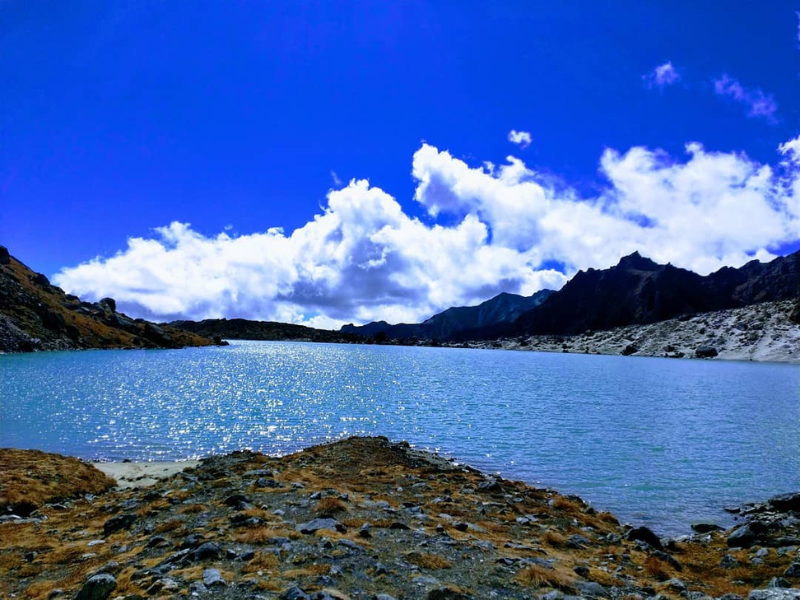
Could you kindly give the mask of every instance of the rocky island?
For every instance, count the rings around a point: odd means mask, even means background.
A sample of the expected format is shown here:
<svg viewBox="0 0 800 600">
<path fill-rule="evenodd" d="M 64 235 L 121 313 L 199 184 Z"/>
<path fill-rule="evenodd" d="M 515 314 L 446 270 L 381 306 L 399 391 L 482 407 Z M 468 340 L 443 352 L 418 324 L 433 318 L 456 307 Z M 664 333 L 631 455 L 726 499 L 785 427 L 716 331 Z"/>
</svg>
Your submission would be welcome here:
<svg viewBox="0 0 800 600">
<path fill-rule="evenodd" d="M 119 487 L 100 470 L 74 459 L 28 451 L 0 450 L 0 590 L 4 597 L 32 598 L 125 599 L 186 597 L 313 599 L 422 599 L 541 598 L 553 600 L 573 597 L 634 599 L 655 598 L 788 600 L 800 598 L 800 531 L 800 494 L 781 495 L 766 502 L 734 508 L 741 523 L 727 532 L 712 523 L 694 523 L 694 534 L 666 540 L 645 527 L 620 524 L 614 515 L 598 510 L 575 497 L 486 474 L 444 458 L 378 437 L 348 439 L 277 458 L 247 451 L 208 458 L 148 487 Z"/>
</svg>

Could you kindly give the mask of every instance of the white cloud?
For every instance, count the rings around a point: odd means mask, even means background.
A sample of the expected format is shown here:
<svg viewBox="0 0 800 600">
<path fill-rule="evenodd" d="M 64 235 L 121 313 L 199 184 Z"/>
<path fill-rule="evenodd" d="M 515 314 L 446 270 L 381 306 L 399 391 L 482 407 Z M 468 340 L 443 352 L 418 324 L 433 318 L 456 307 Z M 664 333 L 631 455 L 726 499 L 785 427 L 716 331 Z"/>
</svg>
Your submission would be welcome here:
<svg viewBox="0 0 800 600">
<path fill-rule="evenodd" d="M 524 131 L 519 131 L 512 129 L 508 135 L 508 140 L 512 143 L 519 145 L 523 149 L 527 147 L 531 144 L 532 140 L 531 133 Z"/>
<path fill-rule="evenodd" d="M 635 146 L 624 153 L 607 149 L 599 162 L 607 183 L 602 194 L 582 198 L 576 191 L 551 188 L 544 177 L 511 156 L 504 165 L 473 167 L 426 143 L 413 155 L 413 175 L 418 182 L 415 197 L 431 216 L 430 224 L 409 216 L 392 196 L 362 180 L 329 192 L 324 211 L 288 236 L 278 227 L 250 235 L 203 236 L 186 224 L 176 222 L 157 230 L 152 238 L 130 238 L 127 247 L 111 258 L 99 258 L 58 273 L 53 280 L 68 291 L 93 299 L 112 295 L 124 312 L 156 319 L 239 317 L 299 322 L 331 327 L 355 320 L 417 321 L 449 306 L 476 303 L 503 291 L 529 294 L 544 287 L 557 288 L 578 269 L 613 266 L 621 256 L 637 250 L 660 262 L 668 262 L 705 273 L 725 265 L 739 266 L 754 256 L 767 260 L 779 244 L 800 240 L 800 136 L 779 147 L 781 159 L 773 166 L 757 163 L 743 154 L 706 152 L 700 144 L 687 144 L 687 157 L 680 162 L 660 151 Z M 544 267 L 554 261 L 564 265 L 565 274 Z"/>
<path fill-rule="evenodd" d="M 735 101 L 746 106 L 748 109 L 747 115 L 752 118 L 763 118 L 772 123 L 776 122 L 775 114 L 777 110 L 777 105 L 772 95 L 767 95 L 760 89 L 749 89 L 742 86 L 740 82 L 724 73 L 720 78 L 714 80 L 714 90 L 717 95 L 730 97 Z"/>
<path fill-rule="evenodd" d="M 677 83 L 681 79 L 681 75 L 673 65 L 671 60 L 661 65 L 656 66 L 653 70 L 642 77 L 648 88 L 656 87 L 661 88 Z"/>
</svg>

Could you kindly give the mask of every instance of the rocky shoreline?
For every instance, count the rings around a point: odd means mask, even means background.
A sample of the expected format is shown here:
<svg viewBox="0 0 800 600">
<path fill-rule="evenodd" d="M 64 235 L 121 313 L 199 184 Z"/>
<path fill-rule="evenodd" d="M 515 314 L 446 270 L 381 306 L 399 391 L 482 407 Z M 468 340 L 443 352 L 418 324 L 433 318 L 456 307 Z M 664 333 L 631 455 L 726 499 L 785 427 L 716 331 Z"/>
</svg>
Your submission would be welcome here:
<svg viewBox="0 0 800 600">
<path fill-rule="evenodd" d="M 550 352 L 678 358 L 711 358 L 719 360 L 740 360 L 760 362 L 780 362 L 800 364 L 800 324 L 790 317 L 798 309 L 794 300 L 756 304 L 740 308 L 698 314 L 645 325 L 631 325 L 605 331 L 588 332 L 573 336 L 527 336 L 490 341 L 446 344 L 453 347 L 488 348 Z"/>
<path fill-rule="evenodd" d="M 0 594 L 10 598 L 146 598 L 153 597 L 373 599 L 541 598 L 555 600 L 572 597 L 635 599 L 656 598 L 781 600 L 800 599 L 800 564 L 800 493 L 736 509 L 741 524 L 727 532 L 710 523 L 693 524 L 694 535 L 664 540 L 645 527 L 622 525 L 609 513 L 600 512 L 576 497 L 505 480 L 383 438 L 351 438 L 277 459 L 249 451 L 211 457 L 145 487 L 112 488 L 113 482 L 85 462 L 79 474 L 72 459 L 39 453 L 26 462 L 26 451 L 0 450 Z M 13 504 L 7 499 L 26 495 L 28 504 Z M 38 485 L 57 480 L 60 487 Z"/>
</svg>

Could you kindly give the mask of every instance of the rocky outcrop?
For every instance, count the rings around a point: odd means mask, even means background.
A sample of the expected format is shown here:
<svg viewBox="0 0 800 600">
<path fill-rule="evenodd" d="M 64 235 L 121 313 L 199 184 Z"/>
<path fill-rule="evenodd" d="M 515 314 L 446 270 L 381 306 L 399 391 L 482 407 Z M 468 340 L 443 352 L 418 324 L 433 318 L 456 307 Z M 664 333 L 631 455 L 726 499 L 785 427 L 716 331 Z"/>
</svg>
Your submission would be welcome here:
<svg viewBox="0 0 800 600">
<path fill-rule="evenodd" d="M 66 294 L 60 288 L 53 286 L 45 276 L 34 272 L 7 252 L 6 248 L 0 246 L 0 352 L 19 352 L 95 348 L 178 348 L 188 346 L 205 346 L 214 344 L 211 339 L 170 327 L 161 327 L 140 319 L 133 319 L 116 311 L 116 302 L 109 297 L 95 303 L 81 301 L 78 297 Z"/>
</svg>

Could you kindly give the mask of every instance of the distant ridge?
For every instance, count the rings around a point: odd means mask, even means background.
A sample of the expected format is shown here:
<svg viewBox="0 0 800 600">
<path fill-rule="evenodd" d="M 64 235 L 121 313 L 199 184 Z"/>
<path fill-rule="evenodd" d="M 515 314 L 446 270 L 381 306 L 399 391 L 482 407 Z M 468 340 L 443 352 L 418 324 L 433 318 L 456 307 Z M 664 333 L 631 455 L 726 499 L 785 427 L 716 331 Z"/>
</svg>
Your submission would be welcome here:
<svg viewBox="0 0 800 600">
<path fill-rule="evenodd" d="M 378 321 L 359 326 L 348 324 L 339 329 L 342 333 L 355 334 L 366 336 L 384 335 L 392 339 L 406 339 L 413 338 L 435 340 L 448 340 L 458 333 L 515 321 L 519 316 L 542 303 L 553 294 L 553 290 L 542 290 L 529 297 L 504 292 L 476 306 L 466 307 L 453 307 L 435 315 L 419 324 L 401 324 L 391 325 L 384 321 Z"/>
</svg>

